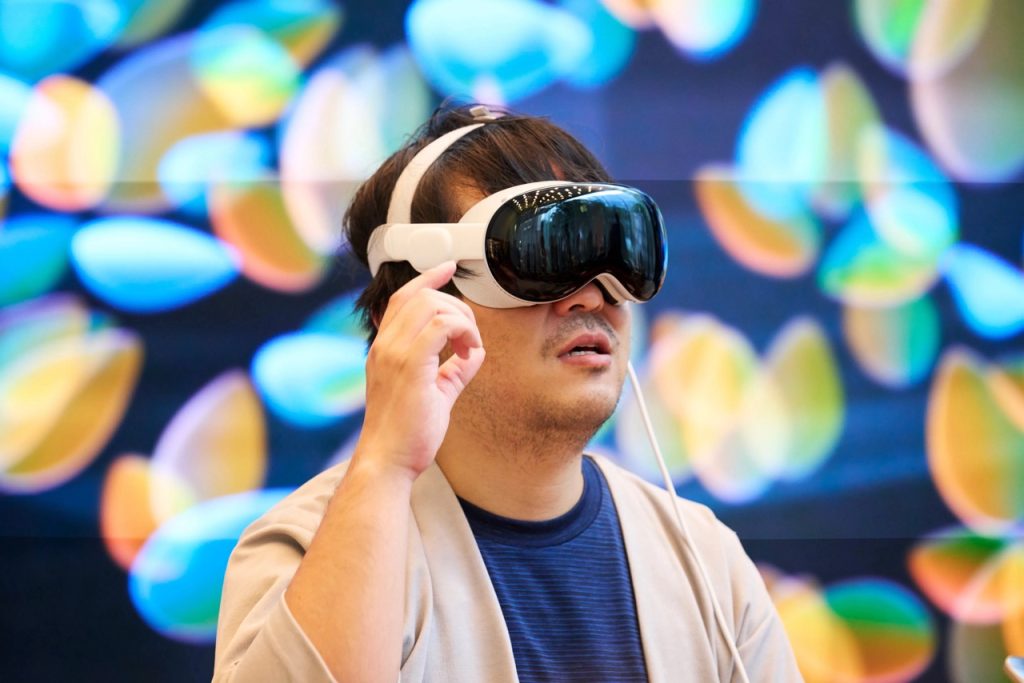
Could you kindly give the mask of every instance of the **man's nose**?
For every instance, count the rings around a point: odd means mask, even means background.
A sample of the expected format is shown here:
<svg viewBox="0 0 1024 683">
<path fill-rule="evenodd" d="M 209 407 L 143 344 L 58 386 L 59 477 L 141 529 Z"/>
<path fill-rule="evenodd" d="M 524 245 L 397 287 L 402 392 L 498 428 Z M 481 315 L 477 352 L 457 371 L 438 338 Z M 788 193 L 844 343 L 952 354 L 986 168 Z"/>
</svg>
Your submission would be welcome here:
<svg viewBox="0 0 1024 683">
<path fill-rule="evenodd" d="M 554 303 L 555 311 L 560 315 L 568 315 L 573 313 L 592 312 L 600 311 L 606 304 L 604 294 L 596 282 L 591 282 L 568 297 Z"/>
</svg>

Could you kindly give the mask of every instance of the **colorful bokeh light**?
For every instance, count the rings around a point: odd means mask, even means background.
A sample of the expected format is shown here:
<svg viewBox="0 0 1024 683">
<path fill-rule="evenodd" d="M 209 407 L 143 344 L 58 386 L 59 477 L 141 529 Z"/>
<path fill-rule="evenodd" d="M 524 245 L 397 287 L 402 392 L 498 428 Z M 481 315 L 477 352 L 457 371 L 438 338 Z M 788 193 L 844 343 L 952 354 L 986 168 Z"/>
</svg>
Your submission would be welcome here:
<svg viewBox="0 0 1024 683">
<path fill-rule="evenodd" d="M 850 351 L 862 370 L 875 381 L 893 388 L 903 388 L 920 382 L 932 369 L 940 347 L 940 324 L 938 312 L 931 297 L 925 296 L 898 306 L 874 308 L 851 305 L 844 306 L 842 323 L 844 336 Z"/>
<path fill-rule="evenodd" d="M 117 162 L 116 182 L 111 188 L 104 206 L 112 211 L 156 213 L 168 209 L 171 204 L 160 189 L 158 167 L 166 152 L 182 139 L 205 133 L 231 130 L 234 126 L 228 115 L 208 96 L 211 88 L 230 87 L 221 80 L 208 81 L 204 89 L 193 70 L 197 34 L 187 33 L 145 46 L 117 63 L 97 80 L 97 84 L 114 105 L 120 126 L 121 144 Z M 289 102 L 278 100 L 276 104 L 282 108 Z M 268 115 L 266 111 L 260 111 L 260 119 Z"/>
<path fill-rule="evenodd" d="M 233 250 L 206 234 L 182 225 L 158 219 L 131 217 L 100 218 L 83 226 L 75 235 L 71 243 L 72 262 L 82 282 L 94 293 L 115 307 L 134 312 L 156 312 L 183 306 L 220 288 L 232 280 L 238 272 L 238 259 Z"/>
<path fill-rule="evenodd" d="M 969 527 L 982 533 L 998 533 L 1013 527 L 1024 518 L 1024 432 L 1006 416 L 986 383 L 987 363 L 965 348 L 954 348 L 944 353 L 930 391 L 927 421 L 928 462 L 935 485 L 950 509 Z"/>
<path fill-rule="evenodd" d="M 406 14 L 406 30 L 410 48 L 424 74 L 434 87 L 446 94 L 469 96 L 491 102 L 513 102 L 532 94 L 571 74 L 591 52 L 594 37 L 588 27 L 568 11 L 534 0 L 414 0 Z"/>
<path fill-rule="evenodd" d="M 749 203 L 733 178 L 734 172 L 730 167 L 710 166 L 699 170 L 694 180 L 695 192 L 702 213 L 715 238 L 725 251 L 740 264 L 758 273 L 775 277 L 796 277 L 808 271 L 817 258 L 821 239 L 821 229 L 813 215 L 808 212 L 800 212 L 782 219 L 772 219 L 762 214 Z"/>
<path fill-rule="evenodd" d="M 0 71 L 33 81 L 51 74 L 72 69 L 102 50 L 117 39 L 127 19 L 126 10 L 118 0 L 90 0 L 86 2 L 75 2 L 68 0 L 4 0 L 0 7 Z"/>
<path fill-rule="evenodd" d="M 771 218 L 785 220 L 806 211 L 811 193 L 824 175 L 827 157 L 825 148 L 827 123 L 825 102 L 819 78 L 812 69 L 801 67 L 788 72 L 766 90 L 748 114 L 739 135 L 736 151 L 738 181 L 746 199 L 760 213 Z"/>
<path fill-rule="evenodd" d="M 257 29 L 282 46 L 300 67 L 308 66 L 322 51 L 341 26 L 344 13 L 339 3 L 328 0 L 236 0 L 222 5 L 204 22 L 204 29 L 208 30 L 229 26 L 250 26 Z"/>
<path fill-rule="evenodd" d="M 958 244 L 950 249 L 943 259 L 942 270 L 958 308 L 965 321 L 976 333 L 989 338 L 1006 338 L 1024 330 L 1024 272 L 1000 258 L 979 247 L 967 244 Z"/>
<path fill-rule="evenodd" d="M 358 184 L 428 117 L 432 98 L 407 48 L 400 45 L 381 53 L 363 44 L 340 52 L 314 72 L 295 101 L 281 128 L 279 156 L 282 196 L 295 229 L 309 248 L 322 255 L 333 253 L 341 243 L 341 225 L 344 212 Z"/>
<path fill-rule="evenodd" d="M 1010 0 L 972 0 L 968 2 L 934 2 L 936 18 L 921 27 L 922 60 L 928 60 L 950 42 L 949 35 L 960 36 L 958 48 L 964 54 L 936 74 L 910 83 L 910 99 L 918 127 L 937 159 L 957 178 L 967 181 L 989 182 L 1013 179 L 1024 167 L 1024 60 L 1013 58 L 1019 48 L 1021 29 L 1024 24 L 1024 4 Z"/>
<path fill-rule="evenodd" d="M 262 397 L 274 414 L 294 425 L 309 428 L 327 425 L 361 408 L 365 400 L 365 342 L 362 338 L 352 339 L 321 332 L 296 332 L 272 339 L 259 350 L 253 360 L 252 375 Z"/>
<path fill-rule="evenodd" d="M 0 307 L 30 299 L 50 291 L 62 278 L 67 268 L 69 244 L 78 222 L 73 217 L 51 214 L 23 214 L 6 220 L 0 233 L 0 272 L 4 273 L 0 284 Z"/>
<path fill-rule="evenodd" d="M 91 208 L 103 200 L 114 183 L 120 144 L 119 120 L 113 104 L 103 92 L 89 83 L 70 76 L 56 75 L 47 78 L 36 85 L 23 111 L 11 144 L 10 157 L 11 172 L 20 190 L 40 204 L 57 210 L 70 211 Z"/>
<path fill-rule="evenodd" d="M 913 680 L 927 668 L 935 654 L 937 639 L 935 623 L 920 599 L 901 585 L 876 577 L 853 578 L 821 588 L 813 579 L 786 576 L 770 568 L 760 568 L 766 575 L 771 596 L 788 635 L 802 675 L 806 683 L 900 683 Z"/>
<path fill-rule="evenodd" d="M 317 284 L 326 271 L 328 259 L 310 248 L 299 233 L 285 204 L 281 186 L 268 177 L 252 181 L 227 180 L 213 183 L 210 187 L 207 196 L 210 221 L 216 236 L 234 248 L 238 256 L 242 273 L 248 278 L 267 287 L 287 292 L 298 292 L 306 290 Z"/>
<path fill-rule="evenodd" d="M 959 622 L 981 625 L 1000 623 L 1024 610 L 1024 545 L 1005 538 L 979 535 L 961 527 L 957 527 L 933 534 L 918 542 L 909 554 L 908 565 L 912 576 L 925 595 L 944 612 Z"/>
<path fill-rule="evenodd" d="M 268 489 L 212 499 L 190 508 L 162 525 L 146 542 L 131 565 L 128 587 L 132 601 L 141 616 L 153 629 L 170 638 L 192 643 L 211 643 L 215 636 L 223 579 L 230 553 L 244 529 L 289 493 L 288 489 Z"/>
<path fill-rule="evenodd" d="M 832 451 L 841 432 L 844 407 L 843 389 L 831 348 L 821 328 L 809 318 L 795 318 L 780 331 L 762 360 L 742 333 L 707 315 L 669 315 L 655 321 L 650 354 L 642 379 L 654 426 L 674 478 L 683 477 L 690 468 L 703 485 L 719 499 L 739 503 L 759 497 L 776 479 L 801 480 L 818 468 Z M 639 414 L 628 396 L 617 429 L 617 441 L 636 444 L 624 448 L 627 463 L 645 476 L 657 480 Z"/>
<path fill-rule="evenodd" d="M 209 186 L 218 182 L 252 182 L 266 177 L 270 169 L 272 154 L 270 143 L 265 137 L 256 134 L 233 131 L 225 131 L 198 135 L 185 138 L 172 146 L 161 159 L 158 166 L 158 174 L 161 187 L 165 196 L 174 207 L 196 217 L 207 217 L 206 193 Z"/>
<path fill-rule="evenodd" d="M 142 364 L 142 347 L 139 338 L 128 331 L 106 327 L 92 329 L 88 312 L 72 299 L 35 300 L 5 309 L 0 320 L 0 489 L 16 493 L 33 493 L 58 486 L 80 472 L 98 456 L 124 415 Z"/>
<path fill-rule="evenodd" d="M 200 501 L 255 489 L 263 484 L 267 467 L 267 438 L 262 407 L 252 383 L 244 372 L 235 370 L 226 372 L 210 382 L 181 407 L 166 427 L 154 449 L 151 466 L 154 474 L 163 480 L 178 482 L 186 485 L 193 500 Z M 172 487 L 157 487 L 153 489 L 152 507 L 158 518 L 166 518 L 179 508 L 180 493 Z"/>
<path fill-rule="evenodd" d="M 753 21 L 756 5 L 755 0 L 659 0 L 648 4 L 653 19 L 669 41 L 690 56 L 701 59 L 713 59 L 732 49 L 745 35 Z"/>
<path fill-rule="evenodd" d="M 848 305 L 868 307 L 891 307 L 919 298 L 935 283 L 939 275 L 938 256 L 912 256 L 895 248 L 881 237 L 865 211 L 858 210 L 826 249 L 818 270 L 819 284 L 825 293 Z"/>
</svg>

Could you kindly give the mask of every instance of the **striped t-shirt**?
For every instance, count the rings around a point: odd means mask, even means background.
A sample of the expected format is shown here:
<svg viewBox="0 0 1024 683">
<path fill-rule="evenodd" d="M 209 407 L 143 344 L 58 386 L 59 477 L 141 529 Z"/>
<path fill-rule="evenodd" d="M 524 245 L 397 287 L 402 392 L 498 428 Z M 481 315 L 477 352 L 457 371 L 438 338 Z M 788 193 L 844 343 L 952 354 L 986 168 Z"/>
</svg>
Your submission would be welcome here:
<svg viewBox="0 0 1024 683">
<path fill-rule="evenodd" d="M 618 518 L 605 478 L 590 458 L 583 457 L 584 492 L 579 502 L 561 517 L 541 522 L 527 522 L 500 517 L 460 500 L 479 547 L 508 628 L 519 679 L 522 683 L 544 682 L 579 683 L 647 681 L 631 579 Z"/>
</svg>

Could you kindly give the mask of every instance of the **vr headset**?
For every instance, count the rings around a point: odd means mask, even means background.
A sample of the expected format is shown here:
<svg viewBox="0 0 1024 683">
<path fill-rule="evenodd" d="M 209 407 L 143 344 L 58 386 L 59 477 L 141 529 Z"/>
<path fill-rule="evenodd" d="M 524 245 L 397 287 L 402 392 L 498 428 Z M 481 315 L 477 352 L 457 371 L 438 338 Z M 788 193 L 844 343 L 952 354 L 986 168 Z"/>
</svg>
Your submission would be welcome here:
<svg viewBox="0 0 1024 683">
<path fill-rule="evenodd" d="M 453 259 L 471 274 L 454 276 L 454 284 L 464 296 L 480 305 L 495 308 L 512 308 L 559 301 L 596 280 L 613 303 L 648 301 L 662 288 L 667 265 L 667 239 L 662 217 L 652 198 L 637 189 L 617 184 L 544 181 L 510 187 L 480 200 L 465 213 L 458 223 L 414 224 L 410 217 L 412 201 L 422 176 L 453 142 L 486 123 L 476 123 L 451 131 L 424 147 L 403 170 L 392 194 L 386 223 L 375 229 L 369 240 L 368 257 L 371 273 L 375 275 L 383 262 L 408 261 L 419 273 Z M 471 109 L 477 120 L 494 120 L 484 106 Z"/>
</svg>

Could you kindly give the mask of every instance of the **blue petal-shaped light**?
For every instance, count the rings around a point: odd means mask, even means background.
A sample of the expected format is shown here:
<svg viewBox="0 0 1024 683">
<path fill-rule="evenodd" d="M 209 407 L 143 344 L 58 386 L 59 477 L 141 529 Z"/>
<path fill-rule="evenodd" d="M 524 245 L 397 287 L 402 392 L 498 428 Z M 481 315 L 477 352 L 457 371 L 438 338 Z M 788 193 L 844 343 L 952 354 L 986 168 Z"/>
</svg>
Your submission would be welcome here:
<svg viewBox="0 0 1024 683">
<path fill-rule="evenodd" d="M 775 219 L 785 219 L 805 212 L 811 190 L 822 181 L 825 170 L 827 147 L 825 101 L 818 76 L 812 69 L 802 67 L 791 70 L 776 82 L 761 96 L 744 121 L 738 140 L 736 154 L 740 188 L 748 202 L 762 214 Z"/>
<path fill-rule="evenodd" d="M 280 336 L 264 344 L 255 355 L 252 365 L 253 380 L 266 404 L 276 416 L 296 426 L 313 428 L 327 425 L 360 409 L 365 404 L 365 343 L 361 340 L 320 332 L 299 332 Z"/>
<path fill-rule="evenodd" d="M 155 312 L 180 307 L 218 290 L 238 275 L 238 259 L 232 249 L 211 236 L 189 227 L 168 221 L 139 217 L 115 217 L 96 220 L 81 228 L 71 242 L 72 262 L 79 276 L 88 289 L 114 307 L 133 312 Z"/>
<path fill-rule="evenodd" d="M 412 53 L 428 80 L 441 92 L 454 95 L 481 95 L 493 93 L 507 102 L 517 100 L 537 92 L 575 71 L 590 52 L 594 40 L 590 30 L 569 12 L 532 0 L 415 0 L 406 14 L 406 32 Z"/>
<path fill-rule="evenodd" d="M 68 246 L 78 221 L 68 216 L 45 214 L 23 214 L 7 220 L 0 232 L 0 297 L 0 307 L 36 297 L 52 289 L 64 274 L 67 264 Z"/>
<path fill-rule="evenodd" d="M 67 0 L 3 0 L 0 4 L 0 70 L 33 81 L 54 73 L 71 70 L 109 45 L 117 38 L 127 19 L 119 4 L 113 0 L 89 0 L 85 2 L 74 2 Z"/>
<path fill-rule="evenodd" d="M 306 332 L 319 332 L 341 336 L 354 339 L 364 339 L 366 331 L 363 329 L 361 316 L 356 312 L 355 304 L 361 292 L 355 291 L 345 294 L 333 300 L 316 311 L 307 321 L 303 328 Z"/>
<path fill-rule="evenodd" d="M 755 4 L 753 0 L 690 0 L 684 3 L 656 3 L 653 9 L 656 21 L 671 42 L 690 56 L 702 60 L 709 60 L 719 57 L 737 44 L 748 31 L 755 13 Z"/>
<path fill-rule="evenodd" d="M 890 129 L 880 128 L 869 130 L 861 139 L 861 164 L 862 182 L 866 184 L 867 209 L 880 237 L 896 249 L 912 256 L 936 256 L 956 240 L 957 234 L 958 200 L 954 189 L 947 176 L 923 149 L 908 138 Z"/>
<path fill-rule="evenodd" d="M 589 52 L 580 63 L 565 79 L 571 85 L 582 88 L 595 88 L 610 82 L 623 70 L 633 54 L 636 42 L 635 32 L 612 15 L 599 0 L 561 0 L 560 5 L 579 19 L 590 28 L 593 38 Z"/>
<path fill-rule="evenodd" d="M 190 643 L 210 643 L 214 640 L 225 572 L 230 554 L 245 528 L 288 494 L 289 489 L 269 489 L 232 495 L 205 501 L 187 510 L 161 526 L 147 541 L 131 566 L 129 580 L 129 595 L 138 612 L 151 627 L 165 636 Z"/>
<path fill-rule="evenodd" d="M 158 175 L 162 190 L 174 206 L 193 216 L 206 216 L 205 191 L 210 182 L 250 182 L 265 177 L 272 157 L 272 152 L 269 141 L 259 134 L 228 131 L 190 136 L 173 145 L 163 156 L 158 166 Z"/>
<path fill-rule="evenodd" d="M 1024 329 L 1024 273 L 998 257 L 978 247 L 967 244 L 956 244 L 947 251 L 942 262 L 942 270 L 950 287 L 959 310 L 966 323 L 978 334 L 988 338 L 1000 339 L 1014 335 Z"/>
</svg>

